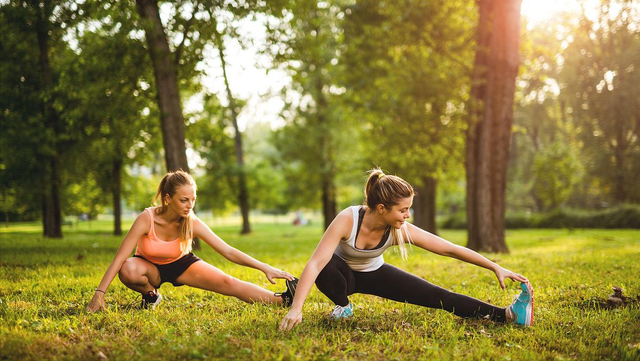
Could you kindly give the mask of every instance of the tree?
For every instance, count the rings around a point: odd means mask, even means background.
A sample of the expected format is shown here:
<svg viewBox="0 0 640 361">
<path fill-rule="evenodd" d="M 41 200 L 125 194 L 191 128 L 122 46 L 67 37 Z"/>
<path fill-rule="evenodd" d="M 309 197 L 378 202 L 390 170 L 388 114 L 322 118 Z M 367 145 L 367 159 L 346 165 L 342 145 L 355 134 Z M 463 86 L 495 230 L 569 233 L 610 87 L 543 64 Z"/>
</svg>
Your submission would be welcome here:
<svg viewBox="0 0 640 361">
<path fill-rule="evenodd" d="M 296 93 L 295 100 L 287 99 L 287 105 L 282 114 L 288 124 L 274 136 L 282 155 L 282 160 L 288 164 L 284 170 L 289 179 L 289 185 L 297 188 L 290 190 L 296 197 L 308 199 L 307 205 L 316 203 L 312 200 L 319 193 L 325 228 L 331 223 L 337 214 L 337 187 L 342 169 L 348 169 L 347 164 L 354 161 L 356 152 L 348 152 L 357 141 L 343 112 L 343 108 L 339 98 L 341 91 L 337 86 L 337 72 L 340 43 L 342 35 L 340 20 L 344 15 L 338 4 L 305 0 L 291 3 L 284 21 L 280 27 L 271 29 L 271 42 L 278 51 L 274 58 L 276 65 L 282 65 L 291 75 L 292 81 L 289 94 Z"/>
<path fill-rule="evenodd" d="M 76 166 L 76 177 L 82 178 L 83 174 L 96 173 L 96 185 L 103 192 L 110 194 L 114 218 L 114 235 L 122 235 L 121 216 L 123 180 L 126 176 L 125 167 L 140 159 L 140 153 L 154 151 L 151 136 L 156 130 L 149 116 L 144 116 L 145 109 L 153 108 L 152 93 L 148 84 L 153 83 L 150 68 L 138 66 L 147 62 L 147 54 L 142 40 L 129 36 L 135 29 L 129 19 L 132 10 L 127 3 L 118 3 L 111 5 L 90 2 L 85 4 L 86 20 L 92 22 L 92 30 L 77 34 L 78 53 L 73 53 L 66 62 L 67 67 L 61 75 L 61 87 L 65 92 L 69 109 L 74 106 L 78 115 L 83 140 L 74 151 L 79 154 L 92 154 Z"/>
<path fill-rule="evenodd" d="M 505 240 L 504 229 L 506 177 L 512 126 L 515 83 L 519 65 L 520 1 L 480 0 L 478 4 L 479 14 L 479 21 L 477 29 L 477 46 L 472 79 L 469 125 L 467 132 L 466 157 L 467 185 L 467 220 L 468 240 L 467 247 L 479 251 L 508 252 Z"/>
<path fill-rule="evenodd" d="M 249 195 L 247 187 L 246 174 L 246 168 L 244 164 L 242 137 L 238 124 L 238 106 L 230 88 L 229 81 L 227 75 L 222 34 L 218 31 L 215 20 L 213 27 L 218 51 L 222 68 L 224 81 L 229 105 L 228 109 L 231 114 L 231 120 L 234 131 L 234 144 L 235 156 L 237 163 L 237 172 L 238 200 L 240 207 L 243 222 L 242 227 L 241 234 L 247 234 L 251 232 L 249 220 Z M 214 19 L 213 14 L 210 12 L 212 19 Z"/>
<path fill-rule="evenodd" d="M 178 81 L 178 66 L 181 60 L 181 53 L 187 38 L 189 26 L 195 15 L 195 11 L 184 25 L 185 31 L 183 37 L 183 41 L 174 54 L 170 49 L 168 40 L 160 16 L 157 0 L 135 0 L 141 20 L 141 25 L 145 32 L 149 54 L 153 65 L 163 139 L 167 170 L 172 171 L 181 169 L 189 173 L 189 169 L 186 154 L 184 123 Z"/>
<path fill-rule="evenodd" d="M 472 51 L 473 18 L 469 19 L 469 10 L 474 4 L 468 1 L 447 1 L 425 2 L 409 0 L 391 3 L 374 0 L 359 1 L 348 9 L 344 24 L 346 49 L 342 60 L 345 64 L 344 84 L 348 90 L 346 95 L 360 118 L 366 120 L 363 138 L 371 161 L 408 180 L 416 188 L 417 194 L 414 200 L 414 224 L 436 234 L 436 192 L 438 180 L 447 179 L 455 180 L 463 158 L 461 151 L 465 126 L 463 121 L 464 103 L 468 96 L 467 85 L 471 67 L 469 59 Z"/>
<path fill-rule="evenodd" d="M 566 40 L 566 48 L 562 55 L 564 63 L 558 79 L 562 90 L 562 99 L 566 104 L 565 116 L 574 123 L 578 133 L 578 139 L 584 144 L 582 151 L 589 178 L 596 183 L 604 184 L 599 188 L 608 189 L 605 199 L 617 204 L 628 202 L 640 202 L 640 192 L 637 182 L 640 172 L 640 74 L 638 67 L 640 61 L 640 31 L 637 25 L 640 20 L 637 4 L 631 1 L 602 1 L 593 20 L 583 13 Z"/>
<path fill-rule="evenodd" d="M 68 124 L 62 109 L 57 104 L 60 97 L 57 87 L 58 81 L 57 59 L 54 55 L 63 54 L 68 51 L 68 46 L 61 40 L 66 27 L 71 27 L 77 18 L 75 3 L 60 1 L 28 1 L 26 2 L 10 2 L 2 6 L 2 22 L 8 36 L 3 38 L 3 46 L 8 50 L 3 52 L 3 69 L 12 71 L 2 77 L 3 89 L 8 97 L 2 106 L 6 124 L 7 138 L 13 131 L 16 138 L 8 138 L 3 141 L 15 154 L 17 159 L 7 160 L 11 167 L 7 171 L 13 179 L 15 187 L 31 186 L 27 191 L 30 195 L 28 199 L 39 198 L 43 224 L 43 232 L 46 237 L 57 238 L 62 237 L 61 224 L 62 220 L 61 197 L 64 149 L 74 140 L 65 135 Z M 15 175 L 27 169 L 34 171 L 23 175 Z M 25 149 L 32 141 L 34 147 L 29 150 Z M 26 141 L 29 132 L 33 136 Z"/>
</svg>

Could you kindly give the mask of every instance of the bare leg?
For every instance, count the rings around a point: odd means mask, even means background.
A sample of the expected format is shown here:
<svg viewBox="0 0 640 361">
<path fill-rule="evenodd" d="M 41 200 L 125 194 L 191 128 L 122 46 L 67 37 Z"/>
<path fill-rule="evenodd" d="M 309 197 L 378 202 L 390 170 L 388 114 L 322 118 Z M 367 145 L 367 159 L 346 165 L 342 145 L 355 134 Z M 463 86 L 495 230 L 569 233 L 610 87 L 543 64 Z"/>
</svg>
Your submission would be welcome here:
<svg viewBox="0 0 640 361">
<path fill-rule="evenodd" d="M 118 274 L 120 279 L 124 285 L 133 290 L 145 294 L 156 289 L 160 283 L 160 275 L 158 270 L 155 265 L 141 258 L 133 257 L 126 260 L 122 266 Z"/>
<path fill-rule="evenodd" d="M 226 274 L 219 269 L 203 261 L 199 261 L 194 263 L 181 275 L 175 281 L 189 286 L 211 291 L 225 295 L 232 296 L 249 303 L 259 302 L 281 304 L 283 298 L 275 296 L 273 292 L 247 282 L 239 280 Z"/>
</svg>

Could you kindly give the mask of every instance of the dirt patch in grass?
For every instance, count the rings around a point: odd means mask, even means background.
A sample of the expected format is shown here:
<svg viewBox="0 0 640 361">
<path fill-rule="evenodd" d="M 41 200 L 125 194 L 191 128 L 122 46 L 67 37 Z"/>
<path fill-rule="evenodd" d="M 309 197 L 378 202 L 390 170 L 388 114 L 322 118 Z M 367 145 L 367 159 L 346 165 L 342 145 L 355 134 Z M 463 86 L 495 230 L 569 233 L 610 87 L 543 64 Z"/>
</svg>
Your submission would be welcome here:
<svg viewBox="0 0 640 361">
<path fill-rule="evenodd" d="M 625 296 L 622 288 L 618 287 L 613 287 L 613 293 L 607 297 L 599 298 L 595 297 L 580 301 L 576 303 L 576 307 L 583 309 L 603 309 L 607 310 L 619 308 L 632 307 L 636 307 L 640 306 L 640 295 L 633 297 Z"/>
</svg>

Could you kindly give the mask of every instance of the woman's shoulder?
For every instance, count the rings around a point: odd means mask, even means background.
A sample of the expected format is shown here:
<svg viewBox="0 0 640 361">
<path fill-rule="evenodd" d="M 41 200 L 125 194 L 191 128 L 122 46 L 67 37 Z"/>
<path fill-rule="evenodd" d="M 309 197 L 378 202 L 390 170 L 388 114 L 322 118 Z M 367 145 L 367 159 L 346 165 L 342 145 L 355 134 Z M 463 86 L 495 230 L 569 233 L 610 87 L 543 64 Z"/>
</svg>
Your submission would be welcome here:
<svg viewBox="0 0 640 361">
<path fill-rule="evenodd" d="M 150 228 L 152 220 L 147 208 L 137 216 L 131 228 L 133 229 L 134 228 L 138 229 L 146 234 L 147 232 Z"/>
<path fill-rule="evenodd" d="M 335 221 L 336 222 L 350 229 L 353 225 L 354 221 L 354 214 L 357 215 L 358 210 L 358 206 L 351 206 L 349 207 L 348 207 L 343 210 L 336 216 Z"/>
</svg>

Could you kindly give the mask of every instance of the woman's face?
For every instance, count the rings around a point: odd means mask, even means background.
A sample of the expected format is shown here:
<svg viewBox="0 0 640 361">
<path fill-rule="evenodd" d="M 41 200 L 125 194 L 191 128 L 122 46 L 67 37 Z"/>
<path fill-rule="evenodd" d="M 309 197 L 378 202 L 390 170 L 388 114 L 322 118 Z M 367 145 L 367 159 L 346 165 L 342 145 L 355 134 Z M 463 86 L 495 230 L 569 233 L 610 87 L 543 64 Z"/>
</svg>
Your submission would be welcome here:
<svg viewBox="0 0 640 361">
<path fill-rule="evenodd" d="M 177 188 L 173 197 L 166 196 L 167 198 L 168 207 L 177 214 L 182 217 L 187 217 L 195 205 L 196 197 L 196 191 L 194 186 L 190 184 L 186 184 Z"/>
<path fill-rule="evenodd" d="M 383 211 L 382 214 L 384 221 L 390 226 L 399 229 L 405 222 L 410 216 L 409 210 L 412 205 L 413 197 L 408 197 L 402 199 L 398 204 L 393 206 L 389 209 L 382 207 Z"/>
</svg>

